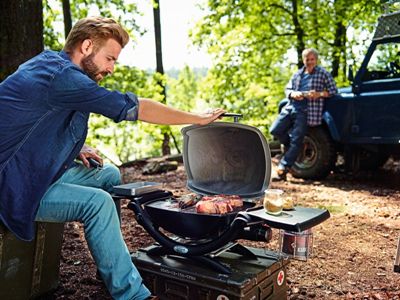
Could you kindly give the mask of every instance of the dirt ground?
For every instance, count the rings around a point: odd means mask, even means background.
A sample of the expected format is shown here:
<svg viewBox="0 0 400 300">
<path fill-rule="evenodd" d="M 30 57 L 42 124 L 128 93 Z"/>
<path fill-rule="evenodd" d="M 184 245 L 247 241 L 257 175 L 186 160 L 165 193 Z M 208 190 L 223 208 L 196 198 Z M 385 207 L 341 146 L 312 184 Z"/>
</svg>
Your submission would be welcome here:
<svg viewBox="0 0 400 300">
<path fill-rule="evenodd" d="M 327 208 L 332 216 L 326 221 L 313 229 L 314 239 L 314 256 L 306 262 L 291 260 L 288 269 L 287 279 L 289 288 L 287 299 L 400 299 L 400 274 L 392 272 L 398 238 L 400 234 L 400 169 L 397 163 L 389 162 L 384 170 L 354 175 L 331 174 L 328 178 L 322 181 L 306 181 L 289 176 L 287 182 L 272 183 L 270 187 L 282 189 L 296 200 L 297 204 L 308 207 Z M 96 269 L 84 240 L 81 225 L 76 223 L 69 223 L 65 225 L 60 276 L 60 286 L 52 297 L 54 299 L 111 299 L 101 280 L 96 278 Z M 182 164 L 178 170 L 155 176 L 145 176 L 135 167 L 122 169 L 124 181 L 128 182 L 144 180 L 162 182 L 165 189 L 172 191 L 176 196 L 189 192 L 186 188 L 186 177 Z M 133 251 L 143 246 L 150 245 L 153 241 L 135 220 L 132 212 L 126 206 L 128 201 L 122 200 L 122 231 L 129 249 Z M 253 246 L 277 249 L 278 230 L 273 230 L 273 239 L 269 244 L 248 242 Z"/>
</svg>

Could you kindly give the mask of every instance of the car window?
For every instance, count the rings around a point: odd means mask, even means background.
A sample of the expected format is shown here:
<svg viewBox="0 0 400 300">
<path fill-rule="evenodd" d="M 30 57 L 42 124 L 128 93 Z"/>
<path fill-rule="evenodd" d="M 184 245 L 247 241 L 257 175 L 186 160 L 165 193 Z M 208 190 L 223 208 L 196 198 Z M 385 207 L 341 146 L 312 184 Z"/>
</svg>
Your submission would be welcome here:
<svg viewBox="0 0 400 300">
<path fill-rule="evenodd" d="M 372 56 L 368 63 L 367 71 L 363 79 L 363 81 L 391 78 L 400 78 L 400 44 L 396 43 L 386 43 L 384 44 L 378 44 Z"/>
</svg>

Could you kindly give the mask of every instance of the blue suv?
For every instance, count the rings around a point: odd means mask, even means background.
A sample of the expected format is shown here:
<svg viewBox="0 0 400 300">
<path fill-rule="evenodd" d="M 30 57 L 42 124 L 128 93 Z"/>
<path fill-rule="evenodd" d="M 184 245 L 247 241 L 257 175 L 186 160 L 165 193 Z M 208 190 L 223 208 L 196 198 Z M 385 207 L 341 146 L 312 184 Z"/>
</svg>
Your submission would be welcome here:
<svg viewBox="0 0 400 300">
<path fill-rule="evenodd" d="M 304 142 L 304 148 L 292 169 L 293 176 L 306 179 L 320 179 L 326 177 L 339 163 L 348 171 L 357 171 L 363 169 L 371 170 L 381 167 L 386 161 L 390 155 L 396 155 L 400 154 L 400 32 L 400 12 L 382 15 L 379 19 L 375 34 L 360 68 L 354 78 L 350 68 L 349 79 L 352 83 L 351 87 L 341 88 L 336 96 L 326 100 L 322 126 L 310 128 Z M 280 103 L 280 109 L 285 104 L 286 99 Z"/>
</svg>

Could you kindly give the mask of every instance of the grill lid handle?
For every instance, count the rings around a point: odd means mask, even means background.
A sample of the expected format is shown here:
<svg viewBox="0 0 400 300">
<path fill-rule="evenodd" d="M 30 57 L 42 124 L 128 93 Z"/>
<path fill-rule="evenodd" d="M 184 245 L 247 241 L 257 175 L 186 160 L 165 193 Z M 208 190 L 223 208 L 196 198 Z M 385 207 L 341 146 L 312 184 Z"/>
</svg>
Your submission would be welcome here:
<svg viewBox="0 0 400 300">
<path fill-rule="evenodd" d="M 234 122 L 237 123 L 240 121 L 238 120 L 244 116 L 242 114 L 234 113 L 224 113 L 220 115 L 222 116 L 220 117 L 232 117 L 234 118 Z"/>
</svg>

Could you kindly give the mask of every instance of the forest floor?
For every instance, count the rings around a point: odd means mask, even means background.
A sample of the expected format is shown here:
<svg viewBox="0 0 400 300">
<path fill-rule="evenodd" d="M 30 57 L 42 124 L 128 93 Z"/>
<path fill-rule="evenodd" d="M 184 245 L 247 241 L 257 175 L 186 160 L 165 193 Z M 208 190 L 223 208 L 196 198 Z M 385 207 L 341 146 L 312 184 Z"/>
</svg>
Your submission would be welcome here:
<svg viewBox="0 0 400 300">
<path fill-rule="evenodd" d="M 307 181 L 289 176 L 287 182 L 271 183 L 271 188 L 280 188 L 295 199 L 298 205 L 329 209 L 331 216 L 328 220 L 313 228 L 314 240 L 314 256 L 307 261 L 290 260 L 287 273 L 288 299 L 400 299 L 400 274 L 392 272 L 398 238 L 400 234 L 400 168 L 397 162 L 388 162 L 385 169 L 374 172 L 352 175 L 332 174 L 322 181 Z M 101 280 L 96 279 L 96 269 L 84 240 L 82 226 L 77 223 L 69 223 L 65 225 L 60 272 L 60 286 L 53 295 L 53 299 L 111 299 Z M 163 187 L 177 195 L 188 193 L 186 186 L 186 176 L 183 166 L 179 165 L 178 170 L 154 176 L 142 175 L 141 169 L 133 167 L 122 169 L 124 182 L 143 181 L 155 181 L 163 183 Z M 132 212 L 127 207 L 127 200 L 122 200 L 122 231 L 130 252 L 151 244 L 153 240 L 135 220 Z M 268 244 L 260 242 L 245 242 L 245 244 L 271 250 L 277 249 L 278 230 L 273 230 L 273 240 Z"/>
</svg>

